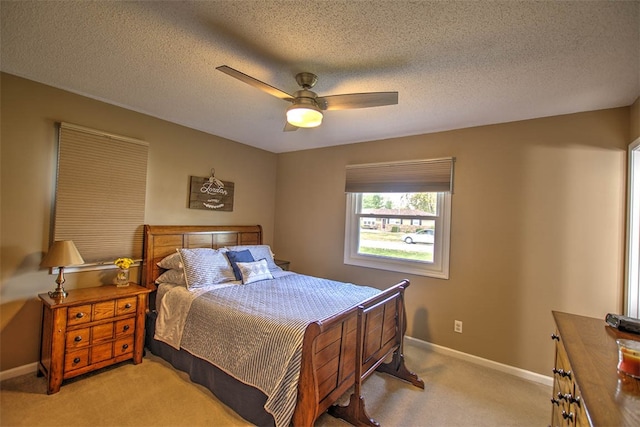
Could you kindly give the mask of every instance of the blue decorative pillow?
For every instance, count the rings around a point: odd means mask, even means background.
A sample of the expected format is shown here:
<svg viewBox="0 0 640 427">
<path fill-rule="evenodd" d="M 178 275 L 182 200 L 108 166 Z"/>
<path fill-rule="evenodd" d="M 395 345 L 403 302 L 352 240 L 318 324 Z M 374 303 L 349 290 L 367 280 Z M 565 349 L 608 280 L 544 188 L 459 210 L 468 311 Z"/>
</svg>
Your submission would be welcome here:
<svg viewBox="0 0 640 427">
<path fill-rule="evenodd" d="M 216 284 L 234 281 L 235 277 L 229 261 L 225 255 L 226 250 L 218 250 L 203 248 L 197 248 L 193 249 L 178 249 L 184 266 L 185 280 L 188 289 L 200 287 L 212 284 Z"/>
<path fill-rule="evenodd" d="M 255 260 L 266 259 L 268 267 L 271 272 L 278 271 L 282 271 L 282 269 L 275 264 L 273 254 L 269 245 L 243 245 L 239 246 L 230 246 L 226 248 L 231 251 L 236 251 L 249 250 Z"/>
<path fill-rule="evenodd" d="M 242 280 L 242 276 L 240 271 L 237 265 L 238 262 L 252 262 L 256 261 L 249 250 L 243 250 L 241 251 L 227 251 L 226 255 L 230 262 L 234 272 L 236 280 Z"/>
<path fill-rule="evenodd" d="M 268 267 L 267 260 L 263 259 L 253 262 L 240 262 L 237 264 L 241 274 L 243 284 L 247 284 L 263 280 L 274 279 Z"/>
</svg>

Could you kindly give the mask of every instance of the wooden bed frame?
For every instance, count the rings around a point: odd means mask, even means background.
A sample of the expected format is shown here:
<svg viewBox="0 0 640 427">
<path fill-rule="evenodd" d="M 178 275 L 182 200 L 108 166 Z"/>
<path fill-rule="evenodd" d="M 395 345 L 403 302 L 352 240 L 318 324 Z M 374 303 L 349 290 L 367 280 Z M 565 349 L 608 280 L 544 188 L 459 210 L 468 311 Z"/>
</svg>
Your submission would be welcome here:
<svg viewBox="0 0 640 427">
<path fill-rule="evenodd" d="M 406 328 L 404 301 L 404 290 L 410 285 L 406 279 L 371 298 L 336 315 L 309 324 L 304 335 L 301 371 L 299 381 L 297 402 L 292 422 L 296 426 L 312 426 L 317 418 L 328 409 L 331 414 L 344 419 L 354 425 L 380 425 L 366 414 L 361 391 L 362 381 L 376 370 L 396 376 L 420 388 L 424 388 L 424 382 L 405 368 L 403 352 L 403 339 Z M 164 271 L 156 265 L 163 258 L 181 248 L 217 248 L 236 245 L 262 245 L 262 226 L 160 226 L 144 225 L 144 260 L 142 274 L 143 286 L 156 290 L 155 279 Z M 348 406 L 342 407 L 332 405 L 351 388 L 355 387 Z"/>
</svg>

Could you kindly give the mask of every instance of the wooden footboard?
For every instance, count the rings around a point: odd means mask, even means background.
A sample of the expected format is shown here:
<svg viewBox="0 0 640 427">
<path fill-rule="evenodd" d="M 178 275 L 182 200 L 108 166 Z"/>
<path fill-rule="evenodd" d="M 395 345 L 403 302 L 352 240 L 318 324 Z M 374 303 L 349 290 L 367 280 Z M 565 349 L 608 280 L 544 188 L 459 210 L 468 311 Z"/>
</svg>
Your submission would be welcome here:
<svg viewBox="0 0 640 427">
<path fill-rule="evenodd" d="M 301 374 L 299 382 L 297 403 L 293 418 L 293 426 L 312 426 L 317 418 L 351 388 L 356 387 L 348 407 L 333 407 L 331 413 L 346 420 L 355 425 L 378 425 L 364 412 L 364 405 L 360 392 L 360 385 L 376 368 L 410 382 L 423 389 L 425 384 L 415 375 L 405 368 L 402 353 L 403 339 L 405 331 L 404 290 L 410 285 L 407 279 L 354 307 L 330 318 L 310 324 L 306 330 L 303 346 Z M 384 364 L 385 359 L 390 359 L 390 363 Z"/>
</svg>

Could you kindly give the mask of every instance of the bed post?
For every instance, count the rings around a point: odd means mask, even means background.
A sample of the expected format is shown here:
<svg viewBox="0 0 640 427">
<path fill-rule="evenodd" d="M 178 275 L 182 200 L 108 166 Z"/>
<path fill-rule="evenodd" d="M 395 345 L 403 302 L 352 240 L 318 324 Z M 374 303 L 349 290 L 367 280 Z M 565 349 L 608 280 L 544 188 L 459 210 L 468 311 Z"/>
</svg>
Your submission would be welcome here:
<svg viewBox="0 0 640 427">
<path fill-rule="evenodd" d="M 424 381 L 415 374 L 407 369 L 404 360 L 403 348 L 404 342 L 404 337 L 406 330 L 406 314 L 404 302 L 404 290 L 398 300 L 398 332 L 399 344 L 398 348 L 394 351 L 392 359 L 389 363 L 384 363 L 378 366 L 377 370 L 399 378 L 408 382 L 419 388 L 424 389 Z"/>
</svg>

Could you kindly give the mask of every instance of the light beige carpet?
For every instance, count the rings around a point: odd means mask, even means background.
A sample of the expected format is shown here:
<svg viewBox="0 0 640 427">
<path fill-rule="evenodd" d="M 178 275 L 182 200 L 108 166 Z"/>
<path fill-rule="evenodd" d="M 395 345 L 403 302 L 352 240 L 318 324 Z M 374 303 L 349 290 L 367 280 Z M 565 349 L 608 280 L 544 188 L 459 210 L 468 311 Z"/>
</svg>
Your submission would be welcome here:
<svg viewBox="0 0 640 427">
<path fill-rule="evenodd" d="M 0 426 L 244 426 L 249 424 L 221 403 L 206 389 L 190 382 L 187 375 L 172 368 L 169 364 L 148 352 L 142 364 L 134 365 L 128 362 L 91 374 L 65 382 L 59 393 L 47 396 L 45 380 L 30 374 L 3 381 L 0 385 Z M 405 348 L 407 366 L 425 381 L 425 390 L 421 390 L 388 375 L 375 373 L 365 382 L 364 393 L 367 412 L 384 426 L 544 426 L 549 424 L 551 415 L 551 388 L 408 344 Z M 316 421 L 316 426 L 347 426 L 345 422 L 324 414 Z"/>
</svg>

